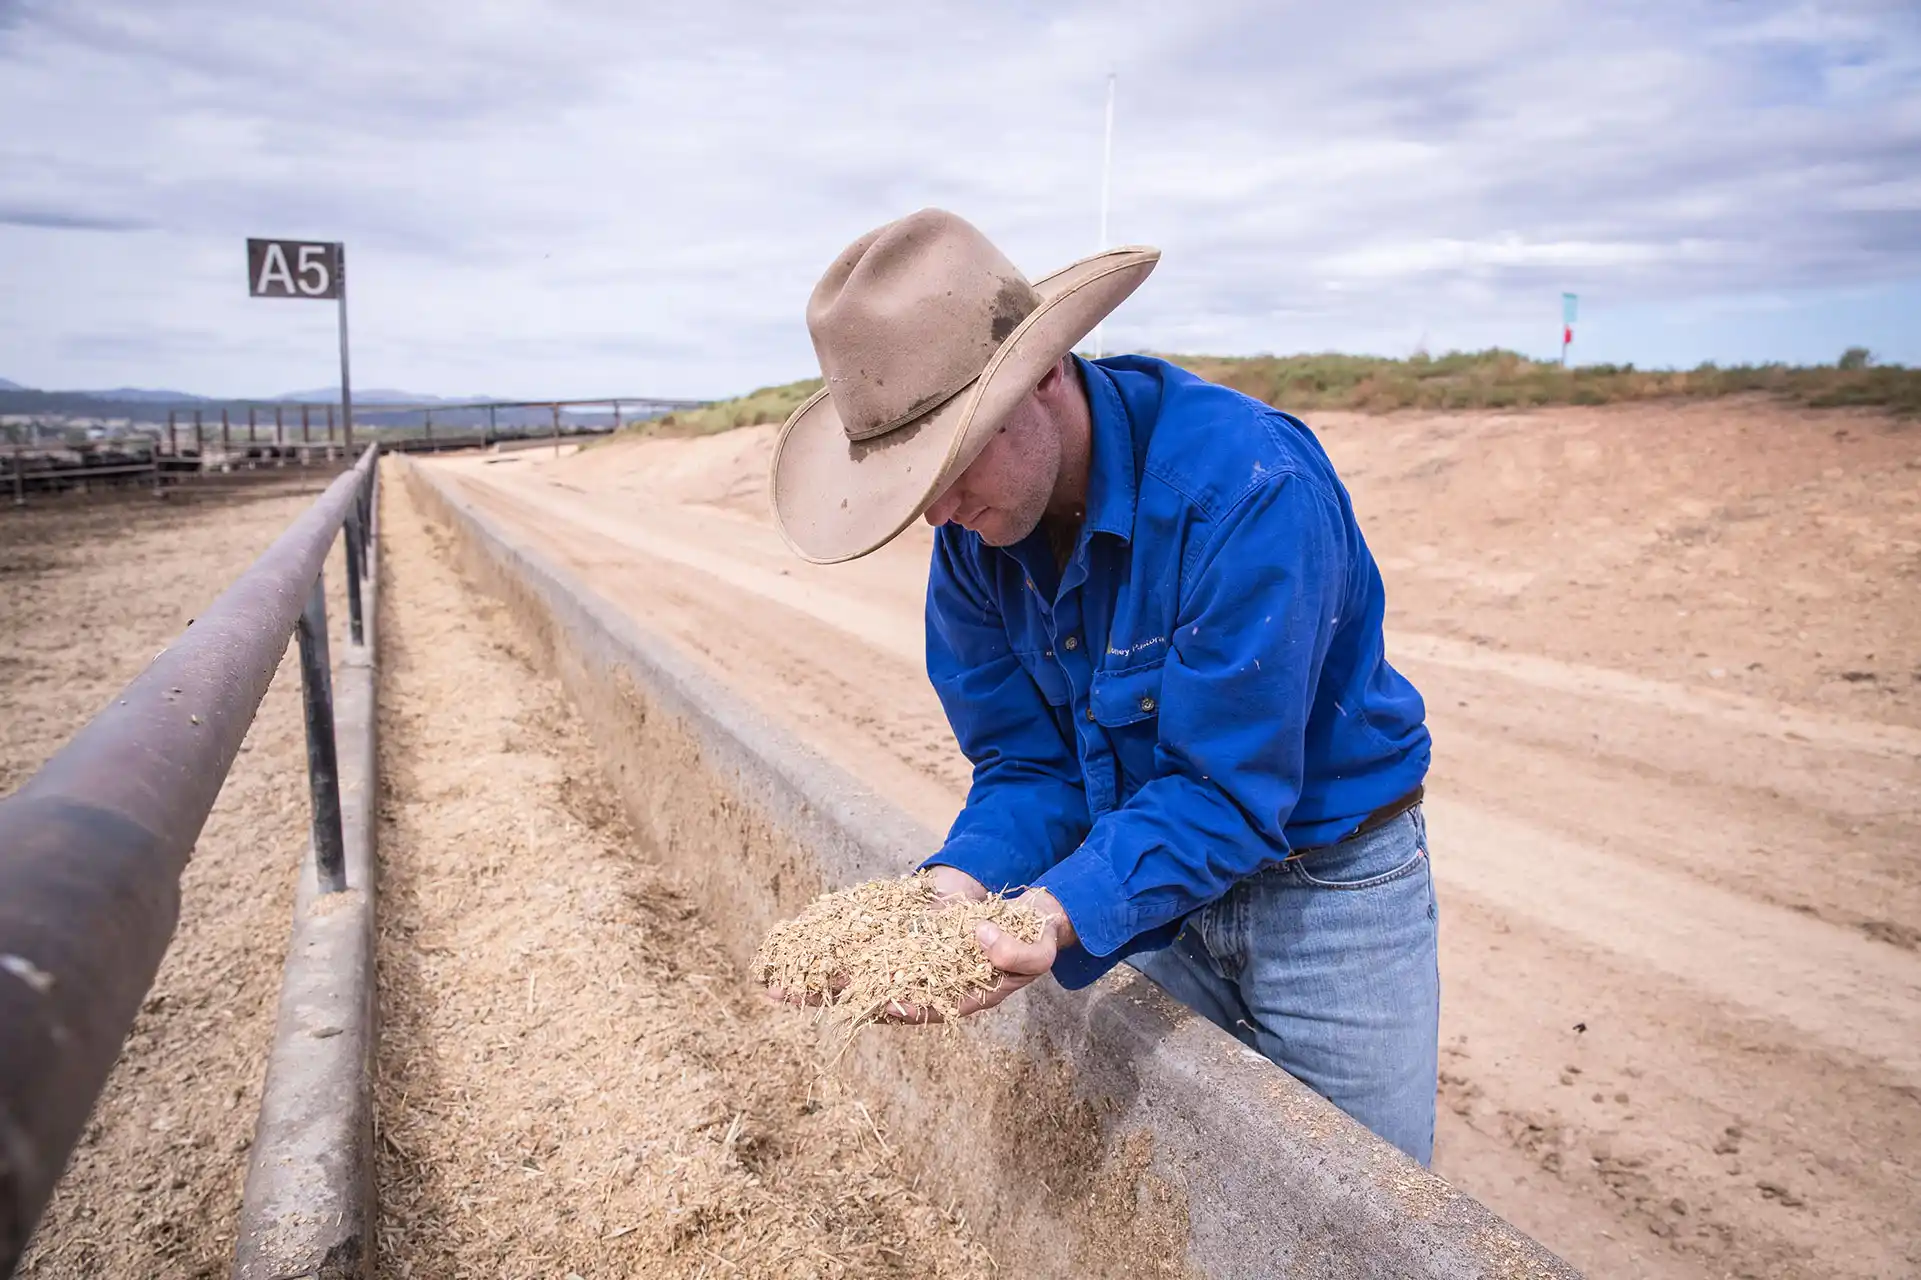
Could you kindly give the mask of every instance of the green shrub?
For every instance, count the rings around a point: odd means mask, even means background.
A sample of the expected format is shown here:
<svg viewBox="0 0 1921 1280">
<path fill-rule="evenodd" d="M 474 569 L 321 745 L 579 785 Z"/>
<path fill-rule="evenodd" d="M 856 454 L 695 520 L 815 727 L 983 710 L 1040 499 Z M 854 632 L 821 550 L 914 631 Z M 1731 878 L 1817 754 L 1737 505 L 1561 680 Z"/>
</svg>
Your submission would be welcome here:
<svg viewBox="0 0 1921 1280">
<path fill-rule="evenodd" d="M 1902 415 L 1921 415 L 1921 370 L 1872 363 L 1865 350 L 1856 348 L 1833 366 L 1742 365 L 1723 367 L 1707 361 L 1688 371 L 1636 369 L 1631 363 L 1567 367 L 1501 349 L 1431 355 L 1423 351 L 1406 360 L 1321 353 L 1292 356 L 1219 357 L 1174 355 L 1165 357 L 1193 372 L 1290 411 L 1337 409 L 1383 412 L 1404 408 L 1485 409 L 1572 404 L 1591 405 L 1662 398 L 1699 398 L 1758 392 L 1777 395 L 1812 406 L 1842 405 L 1883 407 Z"/>
</svg>

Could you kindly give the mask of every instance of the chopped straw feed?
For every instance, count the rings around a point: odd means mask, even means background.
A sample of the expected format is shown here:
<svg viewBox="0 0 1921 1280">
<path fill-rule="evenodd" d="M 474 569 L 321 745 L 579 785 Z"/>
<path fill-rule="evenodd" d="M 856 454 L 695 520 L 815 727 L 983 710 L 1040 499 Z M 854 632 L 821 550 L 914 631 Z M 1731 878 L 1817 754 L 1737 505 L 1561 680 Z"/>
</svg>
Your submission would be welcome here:
<svg viewBox="0 0 1921 1280">
<path fill-rule="evenodd" d="M 882 1019 L 893 1006 L 929 1011 L 948 1021 L 958 1016 L 964 999 L 993 989 L 1004 975 L 988 959 L 975 934 L 980 923 L 989 922 L 1025 941 L 1038 941 L 1043 925 L 1038 913 L 1016 900 L 992 894 L 983 901 L 940 900 L 930 875 L 924 872 L 906 877 L 871 881 L 818 897 L 796 917 L 772 928 L 754 960 L 754 972 L 766 986 L 788 998 L 819 1005 L 828 1021 L 845 1024 L 849 1033 Z"/>
</svg>

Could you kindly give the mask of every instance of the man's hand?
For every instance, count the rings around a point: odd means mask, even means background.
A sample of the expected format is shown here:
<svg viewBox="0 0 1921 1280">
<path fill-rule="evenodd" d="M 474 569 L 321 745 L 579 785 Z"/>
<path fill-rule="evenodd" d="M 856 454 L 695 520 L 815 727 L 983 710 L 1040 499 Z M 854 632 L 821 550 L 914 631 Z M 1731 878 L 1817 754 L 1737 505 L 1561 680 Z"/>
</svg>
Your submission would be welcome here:
<svg viewBox="0 0 1921 1280">
<path fill-rule="evenodd" d="M 993 989 L 969 996 L 961 1002 L 959 1012 L 963 1017 L 995 1007 L 1016 992 L 1050 971 L 1061 947 L 1075 944 L 1076 935 L 1059 902 L 1046 890 L 1036 888 L 1015 899 L 1033 909 L 1042 919 L 1042 933 L 1036 942 L 1028 943 L 986 921 L 978 926 L 976 936 L 988 959 L 1004 975 Z M 940 1014 L 931 1010 L 897 1004 L 888 1010 L 887 1020 L 916 1024 L 942 1020 Z M 978 897 L 985 897 L 985 890 L 970 876 L 955 871 L 978 891 Z"/>
<path fill-rule="evenodd" d="M 989 894 L 982 883 L 969 874 L 951 866 L 938 865 L 930 869 L 937 901 L 943 906 L 965 901 L 983 901 Z M 764 994 L 777 1003 L 810 1006 L 818 1006 L 825 1002 L 822 993 L 792 994 L 777 988 L 770 988 Z M 905 1006 L 896 1007 L 905 1013 L 896 1017 L 891 1009 L 886 1016 L 887 1020 L 920 1022 L 927 1020 Z M 832 983 L 835 992 L 845 985 L 844 978 Z"/>
</svg>

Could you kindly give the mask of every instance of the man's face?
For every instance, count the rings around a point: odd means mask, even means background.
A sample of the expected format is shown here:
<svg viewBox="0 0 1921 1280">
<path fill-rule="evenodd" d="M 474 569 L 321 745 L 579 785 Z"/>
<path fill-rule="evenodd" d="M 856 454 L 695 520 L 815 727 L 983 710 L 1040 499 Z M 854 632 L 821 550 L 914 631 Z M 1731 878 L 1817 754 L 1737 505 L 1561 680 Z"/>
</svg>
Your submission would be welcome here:
<svg viewBox="0 0 1921 1280">
<path fill-rule="evenodd" d="M 988 545 L 1002 547 L 1016 544 L 1033 532 L 1045 513 L 1057 480 L 1061 461 L 1059 438 L 1052 420 L 1032 391 L 1013 410 L 977 458 L 925 512 L 926 521 L 936 527 L 952 521 L 978 534 Z"/>
</svg>

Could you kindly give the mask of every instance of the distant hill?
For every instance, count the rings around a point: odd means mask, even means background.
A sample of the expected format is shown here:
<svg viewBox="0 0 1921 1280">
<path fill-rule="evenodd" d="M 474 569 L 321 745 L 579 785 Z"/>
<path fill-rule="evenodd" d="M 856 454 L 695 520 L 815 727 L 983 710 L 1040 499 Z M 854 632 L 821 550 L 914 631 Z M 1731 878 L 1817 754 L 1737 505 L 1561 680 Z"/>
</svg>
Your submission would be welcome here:
<svg viewBox="0 0 1921 1280">
<path fill-rule="evenodd" d="M 83 398 L 119 404 L 178 404 L 210 401 L 210 398 L 174 390 L 125 387 L 106 389 L 84 389 L 49 391 L 41 391 L 5 378 L 0 378 L 0 392 L 16 392 L 39 396 L 49 396 L 67 398 Z"/>
<path fill-rule="evenodd" d="M 0 415 L 38 416 L 165 423 L 169 412 L 177 412 L 184 422 L 197 411 L 208 421 L 216 423 L 223 408 L 237 421 L 244 421 L 250 404 L 264 408 L 279 403 L 331 404 L 338 401 L 338 388 L 320 388 L 267 399 L 217 398 L 173 390 L 127 387 L 93 390 L 41 391 L 0 378 Z M 455 401 L 390 389 L 356 389 L 356 406 L 391 403 L 414 403 L 426 405 L 469 403 L 486 397 Z M 370 423 L 417 423 L 420 414 L 374 412 L 356 414 Z M 464 423 L 473 415 L 450 412 L 445 421 Z M 496 419 L 503 424 L 520 420 L 510 415 Z M 484 414 L 472 421 L 487 421 Z"/>
<path fill-rule="evenodd" d="M 486 396 L 449 398 L 384 388 L 365 388 L 355 387 L 354 396 L 357 403 L 408 403 L 427 404 L 450 403 L 470 403 L 492 399 Z M 286 402 L 304 402 L 319 403 L 336 402 L 339 397 L 339 386 L 333 386 L 286 393 L 271 399 Z"/>
<path fill-rule="evenodd" d="M 175 390 L 128 387 L 43 391 L 0 377 L 0 392 L 19 392 L 36 396 L 59 397 L 63 402 L 77 398 L 100 401 L 122 406 L 132 404 L 181 405 L 208 405 L 282 402 L 323 404 L 338 402 L 339 387 L 323 387 L 252 400 L 242 397 L 213 397 Z M 386 388 L 355 389 L 356 402 L 431 404 L 484 402 L 494 398 L 483 395 L 464 397 L 442 397 Z"/>
<path fill-rule="evenodd" d="M 121 403 L 188 403 L 208 400 L 208 397 L 172 390 L 124 387 L 105 390 L 79 390 L 62 393 Z"/>
</svg>

